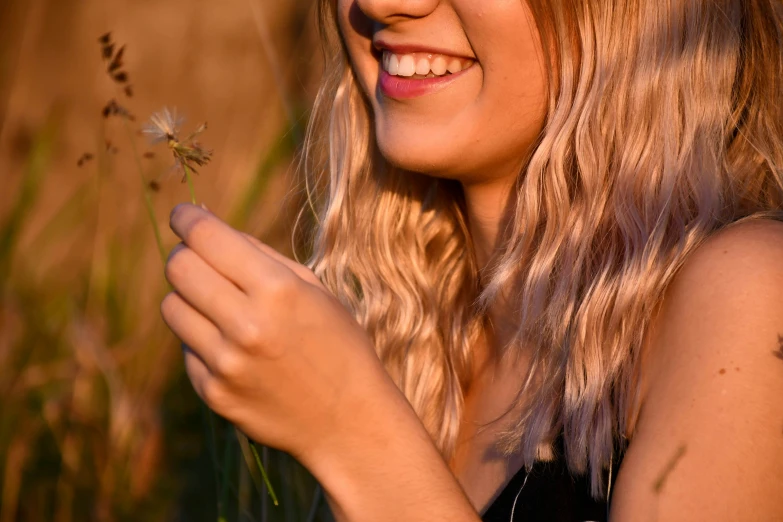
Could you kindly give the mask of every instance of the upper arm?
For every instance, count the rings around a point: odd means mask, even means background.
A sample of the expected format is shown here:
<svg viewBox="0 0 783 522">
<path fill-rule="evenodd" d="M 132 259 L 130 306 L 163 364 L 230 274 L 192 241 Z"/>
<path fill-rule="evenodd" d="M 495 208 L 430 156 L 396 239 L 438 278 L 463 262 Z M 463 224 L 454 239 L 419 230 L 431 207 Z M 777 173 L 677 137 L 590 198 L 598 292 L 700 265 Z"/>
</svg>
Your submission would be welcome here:
<svg viewBox="0 0 783 522">
<path fill-rule="evenodd" d="M 668 288 L 660 311 L 652 325 L 648 357 L 642 369 L 647 385 L 636 430 L 616 482 L 611 513 L 613 522 L 642 521 L 730 520 L 735 521 L 783 520 L 783 224 L 763 221 L 738 225 L 711 238 L 693 254 Z"/>
</svg>

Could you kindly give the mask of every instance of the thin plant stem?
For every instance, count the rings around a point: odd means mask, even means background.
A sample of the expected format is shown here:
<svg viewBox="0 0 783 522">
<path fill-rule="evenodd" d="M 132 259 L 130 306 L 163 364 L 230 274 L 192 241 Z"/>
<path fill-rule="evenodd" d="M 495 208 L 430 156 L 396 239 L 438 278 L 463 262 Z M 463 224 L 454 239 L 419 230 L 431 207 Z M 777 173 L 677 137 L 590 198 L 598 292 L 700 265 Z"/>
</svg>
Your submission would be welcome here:
<svg viewBox="0 0 783 522">
<path fill-rule="evenodd" d="M 227 522 L 228 488 L 228 478 L 229 468 L 231 460 L 230 456 L 231 445 L 227 439 L 225 445 L 222 466 L 222 475 L 223 485 L 220 497 L 218 501 L 218 522 Z"/>
<path fill-rule="evenodd" d="M 279 504 L 277 497 L 272 487 L 269 479 L 262 463 L 254 442 L 250 441 L 250 447 L 257 464 L 257 465 L 260 470 L 265 484 L 268 492 L 275 506 L 278 506 Z"/>
<path fill-rule="evenodd" d="M 165 266 L 167 259 L 152 205 L 149 188 L 144 177 L 144 169 L 129 126 L 126 120 L 124 122 L 132 148 L 133 154 L 136 160 L 144 191 L 145 202 L 155 233 L 162 260 Z M 241 446 L 244 438 L 245 445 L 250 447 L 254 458 L 270 496 L 273 500 L 275 507 L 279 504 L 264 467 L 256 449 L 240 431 L 235 428 Z M 228 480 L 227 473 L 228 453 L 225 454 L 223 465 L 223 489 L 217 484 L 219 498 L 218 503 L 218 522 L 226 522 L 225 513 L 226 502 L 224 496 L 227 491 Z M 186 161 L 178 158 L 180 165 L 184 172 L 192 204 L 197 206 L 197 202 L 193 180 L 193 172 Z M 213 458 L 216 468 L 216 481 L 219 481 L 219 467 L 215 450 L 216 438 L 214 428 L 214 413 L 202 404 L 209 420 L 212 433 L 212 444 Z M 248 455 L 247 462 L 248 468 L 252 465 Z M 226 453 L 230 444 L 227 442 Z"/>
<path fill-rule="evenodd" d="M 95 189 L 96 211 L 92 242 L 92 249 L 89 276 L 84 307 L 84 315 L 89 315 L 91 308 L 91 304 L 94 293 L 93 288 L 95 282 L 97 261 L 100 244 L 99 240 L 101 228 L 102 205 L 103 201 L 101 197 L 103 184 L 103 179 L 108 161 L 105 153 L 100 152 L 101 150 L 99 145 L 97 157 L 97 174 L 95 177 Z M 106 140 L 106 133 L 105 124 L 102 124 L 99 142 Z"/>
<path fill-rule="evenodd" d="M 277 498 L 262 462 L 252 441 L 249 445 L 269 494 L 272 499 L 275 506 L 279 505 Z M 186 162 L 182 161 L 181 165 L 184 171 L 190 194 L 192 204 L 195 205 L 197 204 L 191 170 Z M 237 429 L 237 436 L 240 437 L 245 436 Z M 250 465 L 249 461 L 247 464 Z"/>
<path fill-rule="evenodd" d="M 262 496 L 261 509 L 261 522 L 269 522 L 269 495 L 264 495 L 266 496 Z M 263 465 L 267 467 L 269 463 L 269 453 L 267 448 L 263 447 L 261 451 L 261 460 Z"/>
<path fill-rule="evenodd" d="M 143 191 L 144 201 L 148 216 L 153 228 L 157 245 L 162 263 L 166 264 L 167 257 L 162 238 L 155 214 L 150 191 L 144 176 L 144 170 L 133 135 L 132 131 L 127 121 L 123 118 L 124 125 L 132 149 L 132 153 L 136 162 Z"/>
<path fill-rule="evenodd" d="M 221 478 L 219 472 L 220 465 L 219 464 L 217 454 L 217 436 L 215 424 L 216 423 L 214 413 L 202 402 L 200 402 L 202 412 L 208 424 L 209 450 L 213 462 L 215 477 L 216 495 L 218 503 L 218 508 L 220 511 L 220 500 L 222 497 Z"/>
<path fill-rule="evenodd" d="M 212 443 L 210 448 L 213 454 L 213 459 L 215 467 L 216 485 L 219 492 L 218 503 L 218 522 L 227 522 L 225 514 L 228 480 L 227 476 L 230 444 L 226 441 L 225 453 L 223 459 L 222 488 L 219 480 L 220 474 L 220 465 L 217 460 L 217 454 L 216 449 L 217 440 L 215 426 L 215 413 L 202 402 L 201 405 L 206 414 L 209 421 L 211 434 Z M 181 166 L 184 168 L 192 203 L 196 204 L 195 190 L 192 182 L 190 170 L 183 161 Z M 148 190 L 144 193 L 148 196 Z"/>
<path fill-rule="evenodd" d="M 316 484 L 315 490 L 314 490 L 309 512 L 307 517 L 306 522 L 314 522 L 317 515 L 321 499 L 321 493 L 322 493 L 320 484 Z"/>
<path fill-rule="evenodd" d="M 266 486 L 268 492 L 275 506 L 279 505 L 276 495 L 272 487 L 267 474 L 255 447 L 251 441 L 249 445 Z M 190 193 L 192 204 L 196 205 L 197 204 L 191 170 L 186 162 L 182 161 L 181 165 L 183 168 Z M 237 436 L 239 437 L 244 436 L 237 429 Z"/>
<path fill-rule="evenodd" d="M 194 184 L 193 184 L 191 171 L 187 164 L 184 161 L 180 163 L 184 170 L 185 176 L 190 194 L 191 198 L 191 202 L 194 206 L 197 204 L 195 194 Z"/>
</svg>

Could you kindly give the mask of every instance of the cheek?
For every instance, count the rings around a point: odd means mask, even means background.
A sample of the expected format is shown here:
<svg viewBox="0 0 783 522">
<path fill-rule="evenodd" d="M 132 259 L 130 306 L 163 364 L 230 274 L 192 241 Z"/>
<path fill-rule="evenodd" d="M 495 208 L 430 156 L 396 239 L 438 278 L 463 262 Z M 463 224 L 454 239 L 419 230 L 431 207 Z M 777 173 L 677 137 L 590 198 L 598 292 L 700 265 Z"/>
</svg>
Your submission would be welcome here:
<svg viewBox="0 0 783 522">
<path fill-rule="evenodd" d="M 454 6 L 481 64 L 483 75 L 481 91 L 468 111 L 475 124 L 470 126 L 474 151 L 468 155 L 476 169 L 496 168 L 501 170 L 494 175 L 503 175 L 507 169 L 517 169 L 540 135 L 546 119 L 548 94 L 543 54 L 535 21 L 526 3 L 519 0 L 497 0 L 490 2 L 478 2 L 470 0 L 454 0 Z"/>
<path fill-rule="evenodd" d="M 370 93 L 374 93 L 377 84 L 378 64 L 372 53 L 372 22 L 359 10 L 356 0 L 338 0 L 337 5 L 338 28 L 342 36 L 349 54 L 349 59 L 356 76 L 359 81 L 364 92 L 371 98 Z"/>
<path fill-rule="evenodd" d="M 482 62 L 485 78 L 481 94 L 477 99 L 476 112 L 482 114 L 479 118 L 482 123 L 481 135 L 478 139 L 498 157 L 502 156 L 504 150 L 513 150 L 519 160 L 525 155 L 537 139 L 544 125 L 547 112 L 547 96 L 546 73 L 536 31 L 526 16 L 517 16 L 514 24 L 504 23 L 499 19 L 486 25 L 494 27 L 493 31 L 483 33 L 481 40 L 486 46 Z"/>
</svg>

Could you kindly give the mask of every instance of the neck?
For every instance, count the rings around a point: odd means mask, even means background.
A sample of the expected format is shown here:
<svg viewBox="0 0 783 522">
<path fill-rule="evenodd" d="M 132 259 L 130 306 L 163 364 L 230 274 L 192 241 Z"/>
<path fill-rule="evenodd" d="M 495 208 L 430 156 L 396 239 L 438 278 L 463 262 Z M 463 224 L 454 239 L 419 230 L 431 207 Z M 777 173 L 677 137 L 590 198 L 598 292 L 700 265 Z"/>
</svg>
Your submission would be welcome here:
<svg viewBox="0 0 783 522">
<path fill-rule="evenodd" d="M 500 252 L 504 240 L 502 231 L 513 213 L 515 195 L 513 191 L 514 177 L 506 177 L 474 184 L 463 183 L 463 188 L 466 206 L 468 227 L 475 250 L 479 271 L 484 274 Z M 499 300 L 489 308 L 488 314 L 489 328 L 486 332 L 490 358 L 494 359 L 499 355 L 500 349 L 514 332 L 513 319 L 507 316 L 507 307 Z"/>
<path fill-rule="evenodd" d="M 466 206 L 468 227 L 475 250 L 479 271 L 484 272 L 498 253 L 502 244 L 501 229 L 507 223 L 513 208 L 513 178 L 502 178 L 473 184 L 462 183 Z"/>
</svg>

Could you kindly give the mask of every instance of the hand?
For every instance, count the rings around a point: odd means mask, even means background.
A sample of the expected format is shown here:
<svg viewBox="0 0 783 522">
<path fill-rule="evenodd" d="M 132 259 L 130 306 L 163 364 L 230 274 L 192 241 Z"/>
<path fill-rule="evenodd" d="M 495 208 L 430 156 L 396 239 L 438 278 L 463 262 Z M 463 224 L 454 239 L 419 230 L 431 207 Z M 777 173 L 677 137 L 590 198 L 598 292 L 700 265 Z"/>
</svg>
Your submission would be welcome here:
<svg viewBox="0 0 783 522">
<path fill-rule="evenodd" d="M 366 421 L 385 404 L 398 404 L 401 394 L 381 366 L 366 332 L 308 268 L 289 259 L 248 235 L 234 230 L 211 213 L 191 204 L 180 204 L 172 210 L 169 226 L 183 241 L 171 251 L 164 272 L 174 291 L 165 296 L 160 306 L 164 320 L 183 343 L 186 370 L 195 390 L 208 406 L 258 442 L 287 451 L 298 458 L 320 450 L 335 440 L 344 440 L 360 420 Z"/>
</svg>

